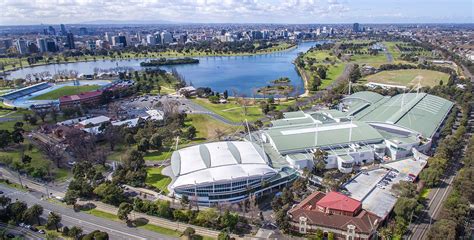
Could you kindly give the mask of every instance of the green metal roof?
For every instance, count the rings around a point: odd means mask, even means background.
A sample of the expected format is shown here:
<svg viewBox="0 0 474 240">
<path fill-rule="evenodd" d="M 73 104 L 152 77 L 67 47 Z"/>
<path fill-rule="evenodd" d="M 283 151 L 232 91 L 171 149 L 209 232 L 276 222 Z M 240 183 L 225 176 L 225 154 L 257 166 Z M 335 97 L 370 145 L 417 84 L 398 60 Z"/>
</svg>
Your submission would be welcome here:
<svg viewBox="0 0 474 240">
<path fill-rule="evenodd" d="M 382 122 L 389 123 L 405 127 L 420 133 L 426 137 L 432 137 L 454 104 L 446 99 L 424 93 L 407 93 L 405 94 L 401 94 L 391 97 L 385 97 L 365 108 L 356 112 L 354 115 L 356 120 L 360 121 L 375 122 Z"/>
<path fill-rule="evenodd" d="M 383 97 L 383 96 L 377 93 L 369 91 L 360 91 L 362 92 L 357 92 L 345 98 L 348 99 L 355 99 L 362 100 L 369 103 L 374 103 L 380 101 Z"/>
<path fill-rule="evenodd" d="M 355 142 L 376 143 L 383 141 L 383 136 L 375 129 L 366 123 L 357 121 L 354 121 L 351 128 L 351 123 L 347 122 L 318 125 L 314 124 L 310 124 L 298 126 L 273 127 L 264 132 L 269 136 L 270 136 L 278 152 L 283 153 L 297 152 L 318 147 L 322 148 L 331 146 L 344 145 Z M 351 134 L 351 139 L 349 143 L 349 137 Z"/>
</svg>

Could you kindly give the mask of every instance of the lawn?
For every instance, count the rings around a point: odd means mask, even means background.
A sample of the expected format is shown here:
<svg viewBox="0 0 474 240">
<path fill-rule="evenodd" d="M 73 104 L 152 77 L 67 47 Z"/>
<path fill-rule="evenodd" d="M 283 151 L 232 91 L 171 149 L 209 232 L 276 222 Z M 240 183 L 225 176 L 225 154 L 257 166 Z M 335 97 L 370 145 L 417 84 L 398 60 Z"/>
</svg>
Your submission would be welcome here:
<svg viewBox="0 0 474 240">
<path fill-rule="evenodd" d="M 120 221 L 118 217 L 114 214 L 113 214 L 99 210 L 94 209 L 83 211 L 89 214 L 93 215 L 97 217 L 103 218 L 115 221 Z"/>
<path fill-rule="evenodd" d="M 384 71 L 365 77 L 365 81 L 370 82 L 395 85 L 414 86 L 420 82 L 422 86 L 430 86 L 430 87 L 438 85 L 441 79 L 446 84 L 450 76 L 448 74 L 436 71 L 420 69 L 407 69 L 405 70 L 400 70 Z"/>
<path fill-rule="evenodd" d="M 40 151 L 40 150 L 35 147 L 34 146 L 31 150 L 25 149 L 25 150 L 24 154 L 30 156 L 32 159 L 30 165 L 32 167 L 38 168 L 50 166 L 51 170 L 51 173 L 54 174 L 54 179 L 59 180 L 65 180 L 69 177 L 69 173 L 67 170 L 63 169 L 58 169 L 55 164 L 44 156 Z M 20 151 L 21 150 L 17 150 L 13 151 L 1 151 L 0 153 L 0 157 L 9 157 L 14 161 L 20 161 L 21 156 Z M 24 144 L 27 144 L 26 140 Z"/>
<path fill-rule="evenodd" d="M 149 185 L 153 186 L 159 189 L 165 193 L 166 194 L 169 192 L 167 188 L 167 187 L 171 182 L 171 178 L 161 174 L 162 171 L 164 167 L 159 167 L 155 168 L 149 168 L 147 169 L 147 173 L 146 184 Z"/>
<path fill-rule="evenodd" d="M 345 64 L 340 61 L 337 57 L 332 54 L 330 50 L 318 50 L 316 51 L 310 51 L 304 54 L 305 59 L 314 59 L 317 61 L 312 66 L 322 65 L 327 66 L 327 74 L 326 79 L 323 79 L 321 84 L 320 89 L 323 89 L 327 87 L 342 74 L 345 67 Z M 304 68 L 308 75 L 316 74 L 311 72 L 310 67 L 312 67 L 308 65 Z M 310 83 L 310 87 L 311 85 L 313 83 Z"/>
<path fill-rule="evenodd" d="M 155 225 L 151 224 L 147 224 L 139 227 L 147 230 L 156 232 L 162 234 L 170 236 L 179 237 L 183 234 L 182 233 L 176 230 L 170 229 Z"/>
<path fill-rule="evenodd" d="M 380 53 L 376 55 L 362 54 L 358 54 L 351 56 L 351 61 L 360 65 L 366 64 L 374 67 L 378 67 L 383 64 L 388 64 L 387 58 L 385 54 L 384 53 Z"/>
<path fill-rule="evenodd" d="M 257 104 L 251 104 L 247 108 L 247 115 L 244 115 L 243 109 L 241 105 L 237 104 L 235 100 L 229 100 L 228 103 L 222 104 L 216 104 L 212 103 L 205 99 L 196 98 L 192 100 L 196 103 L 221 116 L 231 121 L 236 123 L 244 121 L 246 119 L 249 121 L 255 121 L 263 117 L 260 106 Z"/>
<path fill-rule="evenodd" d="M 31 98 L 34 100 L 54 100 L 59 98 L 62 96 L 72 95 L 77 94 L 84 92 L 96 90 L 101 86 L 98 85 L 84 85 L 80 86 L 65 86 L 47 93 Z"/>
<path fill-rule="evenodd" d="M 197 130 L 196 138 L 189 143 L 192 144 L 199 143 L 204 141 L 215 140 L 216 136 L 216 131 L 220 131 L 229 134 L 234 132 L 239 128 L 237 127 L 228 125 L 221 122 L 209 116 L 205 115 L 197 115 L 188 115 L 186 125 L 193 125 Z"/>
</svg>

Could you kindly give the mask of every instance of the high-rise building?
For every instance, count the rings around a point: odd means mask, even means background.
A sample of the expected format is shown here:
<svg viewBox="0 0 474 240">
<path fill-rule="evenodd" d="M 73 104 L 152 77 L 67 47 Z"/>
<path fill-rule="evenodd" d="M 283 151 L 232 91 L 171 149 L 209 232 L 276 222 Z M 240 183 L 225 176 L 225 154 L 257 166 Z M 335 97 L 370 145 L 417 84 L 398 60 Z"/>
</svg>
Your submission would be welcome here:
<svg viewBox="0 0 474 240">
<path fill-rule="evenodd" d="M 4 39 L 2 42 L 4 48 L 7 49 L 8 49 L 13 46 L 13 42 L 12 39 Z"/>
<path fill-rule="evenodd" d="M 105 32 L 104 36 L 104 40 L 109 42 L 109 44 L 112 44 L 112 35 L 110 33 L 106 32 Z"/>
<path fill-rule="evenodd" d="M 56 31 L 54 27 L 53 26 L 49 26 L 48 29 L 48 34 L 51 35 L 55 36 L 56 35 Z"/>
<path fill-rule="evenodd" d="M 354 23 L 353 25 L 353 29 L 352 27 L 353 32 L 359 32 L 360 31 L 360 27 L 359 23 Z"/>
<path fill-rule="evenodd" d="M 146 37 L 146 42 L 148 46 L 152 46 L 156 45 L 156 39 L 154 35 L 148 34 Z"/>
<path fill-rule="evenodd" d="M 88 35 L 88 31 L 87 28 L 83 27 L 82 27 L 80 28 L 79 29 L 79 35 Z"/>
<path fill-rule="evenodd" d="M 46 48 L 48 52 L 57 52 L 58 50 L 56 43 L 54 39 L 47 39 L 46 42 Z"/>
<path fill-rule="evenodd" d="M 20 54 L 24 54 L 28 53 L 28 49 L 27 42 L 25 39 L 21 38 L 17 40 L 15 44 L 17 49 Z"/>
<path fill-rule="evenodd" d="M 118 36 L 118 44 L 123 47 L 126 47 L 127 45 L 127 43 L 126 36 Z"/>
<path fill-rule="evenodd" d="M 88 40 L 90 41 L 87 41 L 87 48 L 92 51 L 96 50 L 96 42 L 92 40 Z"/>
<path fill-rule="evenodd" d="M 67 34 L 66 28 L 64 24 L 60 24 L 61 34 L 62 36 L 66 36 Z"/>
<path fill-rule="evenodd" d="M 39 51 L 39 49 L 37 45 L 33 42 L 29 42 L 27 43 L 28 47 L 28 52 L 31 53 L 38 53 Z"/>
<path fill-rule="evenodd" d="M 171 33 L 166 31 L 162 31 L 160 35 L 161 35 L 161 43 L 164 44 L 168 44 L 173 42 L 173 37 Z"/>
<path fill-rule="evenodd" d="M 45 52 L 47 51 L 46 40 L 43 38 L 38 38 L 36 39 L 37 45 L 38 47 L 40 52 Z"/>
<path fill-rule="evenodd" d="M 74 37 L 73 33 L 69 32 L 68 34 L 67 32 L 67 47 L 70 49 L 75 49 L 75 46 Z"/>
</svg>

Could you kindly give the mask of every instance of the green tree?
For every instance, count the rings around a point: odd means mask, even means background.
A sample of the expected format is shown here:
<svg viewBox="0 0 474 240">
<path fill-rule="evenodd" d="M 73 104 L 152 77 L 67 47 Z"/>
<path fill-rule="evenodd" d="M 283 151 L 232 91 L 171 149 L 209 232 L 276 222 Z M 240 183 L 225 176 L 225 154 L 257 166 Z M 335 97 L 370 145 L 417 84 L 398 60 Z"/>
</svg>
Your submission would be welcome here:
<svg viewBox="0 0 474 240">
<path fill-rule="evenodd" d="M 48 216 L 47 222 L 46 224 L 47 228 L 51 228 L 54 227 L 57 232 L 59 228 L 58 227 L 61 220 L 62 219 L 60 215 L 54 212 L 50 212 Z"/>
<path fill-rule="evenodd" d="M 191 140 L 195 138 L 196 137 L 197 131 L 195 127 L 193 126 L 189 126 L 186 131 L 186 138 L 189 140 Z"/>
<path fill-rule="evenodd" d="M 108 240 L 109 238 L 109 236 L 107 232 L 104 232 L 97 230 L 94 231 L 82 237 L 81 240 Z"/>
<path fill-rule="evenodd" d="M 73 238 L 76 239 L 80 239 L 81 235 L 82 237 L 83 230 L 82 228 L 75 226 L 74 226 L 69 229 L 69 234 L 68 236 Z"/>
<path fill-rule="evenodd" d="M 23 218 L 25 212 L 28 208 L 26 203 L 21 201 L 17 201 L 7 206 L 7 212 L 10 217 L 16 222 L 20 222 Z"/>
<path fill-rule="evenodd" d="M 229 233 L 225 231 L 221 231 L 218 235 L 218 240 L 229 240 L 231 239 Z"/>
<path fill-rule="evenodd" d="M 188 227 L 184 230 L 183 234 L 183 238 L 184 236 L 185 238 L 190 240 L 193 239 L 193 238 L 195 234 L 196 233 L 194 228 L 190 227 Z"/>
<path fill-rule="evenodd" d="M 441 219 L 438 221 L 436 221 L 430 229 L 428 233 L 428 234 L 427 238 L 431 240 L 444 240 L 448 239 L 452 240 L 457 239 L 456 229 L 457 225 L 454 221 L 446 219 Z"/>
<path fill-rule="evenodd" d="M 128 215 L 132 212 L 133 208 L 133 207 L 130 203 L 124 202 L 122 202 L 119 206 L 118 212 L 117 214 L 118 218 L 127 222 L 129 221 Z"/>
<path fill-rule="evenodd" d="M 4 149 L 6 147 L 10 144 L 11 140 L 11 135 L 9 131 L 7 130 L 0 130 L 0 148 Z"/>
<path fill-rule="evenodd" d="M 38 225 L 41 225 L 40 216 L 41 216 L 43 212 L 43 208 L 41 205 L 35 204 L 34 205 L 27 209 L 24 213 L 24 219 L 27 219 L 31 221 L 34 219 L 37 221 Z"/>
<path fill-rule="evenodd" d="M 160 149 L 162 146 L 162 136 L 160 134 L 156 133 L 152 135 L 149 142 L 151 146 L 155 149 Z"/>
</svg>

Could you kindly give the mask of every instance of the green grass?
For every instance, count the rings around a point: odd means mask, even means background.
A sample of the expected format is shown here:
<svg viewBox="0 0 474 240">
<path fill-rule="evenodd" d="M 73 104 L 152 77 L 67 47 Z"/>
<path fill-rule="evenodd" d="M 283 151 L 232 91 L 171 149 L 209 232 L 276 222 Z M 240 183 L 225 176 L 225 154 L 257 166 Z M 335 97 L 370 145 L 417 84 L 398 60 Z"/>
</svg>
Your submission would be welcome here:
<svg viewBox="0 0 474 240">
<path fill-rule="evenodd" d="M 97 85 L 83 85 L 81 86 L 64 86 L 62 87 L 47 93 L 31 98 L 34 100 L 54 100 L 59 98 L 62 96 L 72 95 L 77 94 L 84 92 L 96 90 L 101 86 Z"/>
<path fill-rule="evenodd" d="M 21 187 L 20 184 L 9 182 L 8 184 L 4 179 L 0 179 L 0 185 L 2 185 L 13 188 L 17 189 L 21 191 L 26 191 L 24 192 L 28 191 L 26 189 Z"/>
<path fill-rule="evenodd" d="M 163 148 L 162 150 L 158 151 L 150 151 L 145 154 L 144 159 L 146 161 L 163 161 L 167 159 L 172 156 L 171 155 L 172 151 L 168 151 L 170 150 L 167 148 Z"/>
<path fill-rule="evenodd" d="M 157 168 L 149 168 L 147 169 L 147 173 L 146 184 L 149 185 L 153 186 L 159 189 L 165 193 L 166 194 L 169 192 L 167 188 L 167 187 L 171 182 L 171 178 L 161 174 L 161 170 L 162 171 L 164 167 L 159 167 Z"/>
<path fill-rule="evenodd" d="M 436 71 L 420 69 L 408 69 L 404 70 L 400 70 L 384 71 L 365 77 L 365 81 L 370 82 L 395 85 L 412 86 L 418 84 L 418 80 L 422 86 L 434 86 L 438 85 L 441 79 L 446 84 L 449 78 L 448 74 Z"/>
<path fill-rule="evenodd" d="M 249 121 L 255 121 L 263 117 L 260 106 L 257 104 L 253 104 L 247 107 L 247 115 L 244 115 L 244 112 L 242 106 L 238 104 L 233 100 L 229 100 L 229 102 L 224 104 L 217 104 L 211 103 L 206 99 L 202 99 L 198 98 L 193 100 L 194 102 L 223 117 L 231 121 L 236 122 L 241 122 L 246 119 Z"/>
<path fill-rule="evenodd" d="M 120 221 L 120 219 L 114 214 L 113 214 L 99 210 L 94 209 L 83 211 L 86 213 L 93 215 L 97 217 L 103 218 L 115 221 Z"/>
<path fill-rule="evenodd" d="M 323 79 L 320 88 L 323 89 L 327 87 L 340 76 L 343 72 L 346 64 L 342 64 L 342 63 L 340 64 L 330 65 L 328 69 L 326 79 Z"/>
<path fill-rule="evenodd" d="M 31 167 L 40 168 L 50 166 L 51 172 L 55 180 L 66 180 L 69 176 L 69 171 L 65 169 L 58 169 L 55 163 L 45 157 L 41 151 L 37 148 L 33 146 L 32 150 L 25 149 L 24 155 L 29 155 L 32 159 L 29 164 Z M 12 151 L 0 151 L 0 157 L 10 157 L 14 161 L 18 162 L 22 160 L 20 158 L 21 154 L 19 149 L 16 149 Z M 24 144 L 28 143 L 26 140 Z"/>
<path fill-rule="evenodd" d="M 216 130 L 219 130 L 223 132 L 228 134 L 232 133 L 236 131 L 237 127 L 228 125 L 221 122 L 209 116 L 205 115 L 188 115 L 187 118 L 186 125 L 193 125 L 197 130 L 196 138 L 188 144 L 194 144 L 202 142 L 208 140 L 215 140 L 216 136 Z"/>
<path fill-rule="evenodd" d="M 179 237 L 183 234 L 181 232 L 176 230 L 170 229 L 155 225 L 151 224 L 148 224 L 138 227 L 141 228 L 151 231 L 170 236 Z"/>
</svg>

